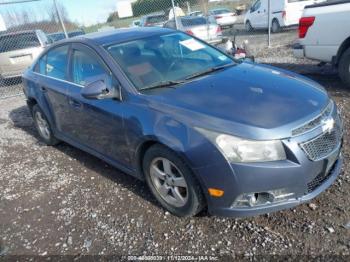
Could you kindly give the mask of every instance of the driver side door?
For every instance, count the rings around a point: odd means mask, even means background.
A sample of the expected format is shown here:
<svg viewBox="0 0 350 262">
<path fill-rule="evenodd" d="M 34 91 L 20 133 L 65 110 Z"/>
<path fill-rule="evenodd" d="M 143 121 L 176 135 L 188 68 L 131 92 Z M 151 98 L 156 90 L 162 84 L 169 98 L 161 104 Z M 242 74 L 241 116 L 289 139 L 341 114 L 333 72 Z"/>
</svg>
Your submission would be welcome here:
<svg viewBox="0 0 350 262">
<path fill-rule="evenodd" d="M 107 158 L 123 166 L 128 165 L 130 160 L 126 145 L 123 118 L 124 104 L 121 100 L 113 98 L 97 99 L 85 99 L 80 92 L 89 84 L 96 81 L 102 80 L 110 90 L 121 88 L 119 82 L 115 77 L 99 55 L 92 49 L 82 44 L 73 44 L 71 49 L 69 70 L 70 74 L 69 78 L 70 82 L 68 89 L 69 119 L 69 130 L 67 134 L 71 139 L 88 149 L 98 153 Z"/>
</svg>

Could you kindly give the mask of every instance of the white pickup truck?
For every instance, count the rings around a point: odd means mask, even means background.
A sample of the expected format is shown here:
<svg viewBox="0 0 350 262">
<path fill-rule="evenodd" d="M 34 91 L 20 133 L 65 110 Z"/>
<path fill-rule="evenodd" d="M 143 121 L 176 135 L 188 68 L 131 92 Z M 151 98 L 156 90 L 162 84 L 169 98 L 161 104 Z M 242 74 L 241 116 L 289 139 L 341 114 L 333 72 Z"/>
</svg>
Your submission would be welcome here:
<svg viewBox="0 0 350 262">
<path fill-rule="evenodd" d="M 326 2 L 305 7 L 302 17 L 299 24 L 299 39 L 297 44 L 293 46 L 293 52 L 296 57 L 305 57 L 327 63 L 331 63 L 338 69 L 339 75 L 344 82 L 350 87 L 350 0 L 328 0 Z"/>
</svg>

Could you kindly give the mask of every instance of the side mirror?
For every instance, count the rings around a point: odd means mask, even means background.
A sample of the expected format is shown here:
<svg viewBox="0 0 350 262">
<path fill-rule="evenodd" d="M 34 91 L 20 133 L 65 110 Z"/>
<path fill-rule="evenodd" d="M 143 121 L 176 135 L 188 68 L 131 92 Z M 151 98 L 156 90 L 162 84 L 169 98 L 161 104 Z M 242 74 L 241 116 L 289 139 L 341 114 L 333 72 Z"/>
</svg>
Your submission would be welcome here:
<svg viewBox="0 0 350 262">
<path fill-rule="evenodd" d="M 116 88 L 108 88 L 104 81 L 103 80 L 99 80 L 88 84 L 87 86 L 82 89 L 81 94 L 84 98 L 89 99 L 100 99 L 115 98 L 120 99 L 120 87 Z"/>
</svg>

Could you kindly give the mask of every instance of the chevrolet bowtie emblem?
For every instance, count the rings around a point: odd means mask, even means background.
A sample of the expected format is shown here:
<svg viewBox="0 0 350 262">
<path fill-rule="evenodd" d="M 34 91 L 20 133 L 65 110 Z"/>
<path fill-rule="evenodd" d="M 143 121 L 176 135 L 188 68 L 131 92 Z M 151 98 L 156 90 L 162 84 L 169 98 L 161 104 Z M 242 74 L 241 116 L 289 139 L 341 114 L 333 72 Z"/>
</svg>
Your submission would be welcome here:
<svg viewBox="0 0 350 262">
<path fill-rule="evenodd" d="M 323 126 L 322 124 L 322 129 L 323 133 L 332 133 L 330 132 L 334 129 L 335 123 L 335 122 L 333 118 L 329 118 L 322 121 Z"/>
</svg>

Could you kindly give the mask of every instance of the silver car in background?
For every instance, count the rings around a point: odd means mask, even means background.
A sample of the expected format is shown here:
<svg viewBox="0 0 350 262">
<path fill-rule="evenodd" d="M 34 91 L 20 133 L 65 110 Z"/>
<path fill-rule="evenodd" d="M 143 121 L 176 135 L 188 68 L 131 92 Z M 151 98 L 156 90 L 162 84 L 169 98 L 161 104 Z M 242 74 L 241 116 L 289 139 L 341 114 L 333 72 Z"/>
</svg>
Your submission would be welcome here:
<svg viewBox="0 0 350 262">
<path fill-rule="evenodd" d="M 186 16 L 181 17 L 177 17 L 176 23 L 174 19 L 169 21 L 164 24 L 164 27 L 169 28 L 176 29 L 176 24 L 177 22 L 177 29 L 187 33 L 203 40 L 211 44 L 217 44 L 223 42 L 223 37 L 221 27 L 218 25 L 213 17 Z"/>
<path fill-rule="evenodd" d="M 213 16 L 216 20 L 217 24 L 221 26 L 222 27 L 229 27 L 233 26 L 236 22 L 237 20 L 237 16 L 235 11 L 232 11 L 226 8 L 216 8 L 218 9 L 213 9 L 209 11 L 209 15 Z"/>
<path fill-rule="evenodd" d="M 49 41 L 44 32 L 40 30 L 32 30 L 30 31 L 23 31 L 0 34 L 0 80 L 4 80 L 21 76 L 25 69 L 29 67 L 32 63 L 40 54 L 43 50 L 49 43 Z"/>
</svg>

